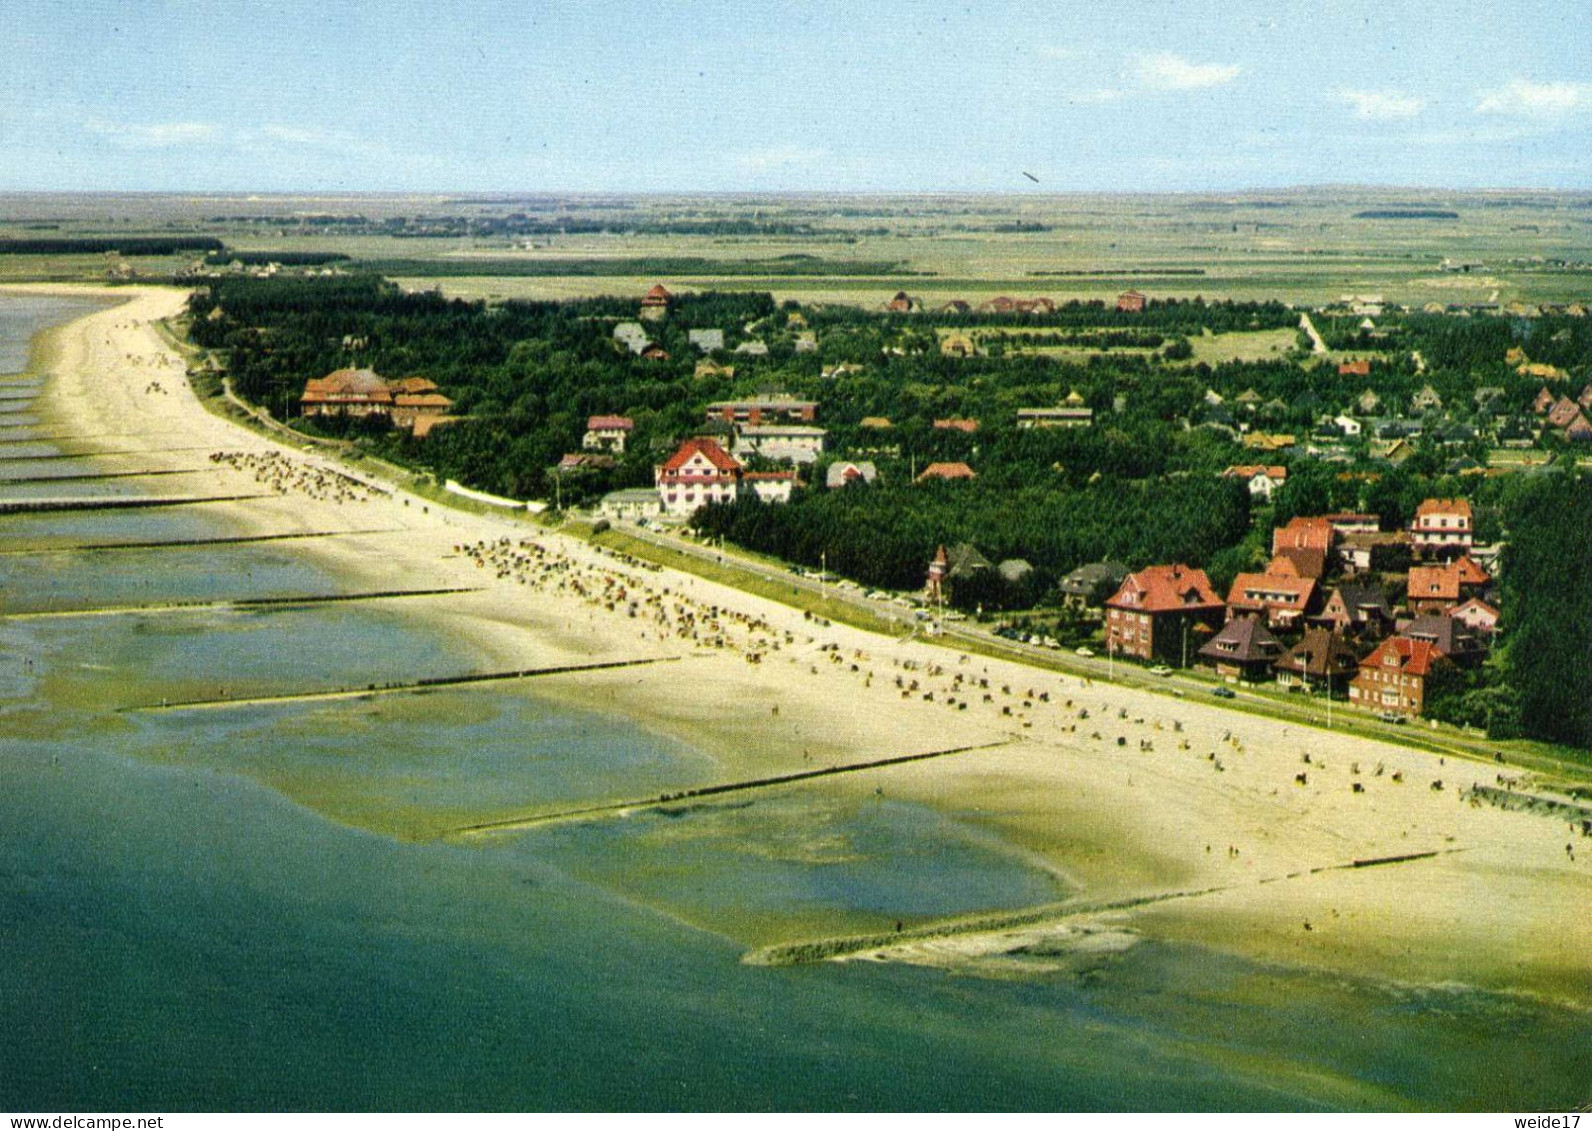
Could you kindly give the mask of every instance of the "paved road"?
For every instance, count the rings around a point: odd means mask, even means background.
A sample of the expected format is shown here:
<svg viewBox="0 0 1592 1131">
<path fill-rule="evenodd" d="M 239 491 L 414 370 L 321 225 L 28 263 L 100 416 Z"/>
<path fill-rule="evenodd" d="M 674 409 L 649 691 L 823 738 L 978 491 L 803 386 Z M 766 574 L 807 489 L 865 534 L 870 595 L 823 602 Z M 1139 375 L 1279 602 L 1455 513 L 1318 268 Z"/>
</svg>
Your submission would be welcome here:
<svg viewBox="0 0 1592 1131">
<path fill-rule="evenodd" d="M 886 600 L 869 599 L 857 589 L 794 574 L 788 570 L 744 557 L 732 550 L 704 544 L 671 533 L 661 534 L 629 524 L 615 528 L 640 540 L 786 586 L 793 590 L 838 601 L 899 627 L 904 634 L 917 634 L 953 647 L 959 643 L 1068 674 L 1178 697 L 1197 695 L 1210 705 L 1222 705 L 1211 693 L 1222 683 L 1214 678 L 1183 671 L 1158 677 L 1134 664 L 1051 649 L 1006 639 L 973 622 L 923 621 L 914 612 Z M 1496 747 L 1484 738 L 1446 725 L 1433 728 L 1430 723 L 1386 724 L 1340 702 L 1328 708 L 1323 700 L 1304 694 L 1281 694 L 1237 688 L 1230 704 L 1254 708 L 1282 720 L 1320 727 L 1351 720 L 1355 729 L 1395 742 L 1415 741 L 1443 747 L 1456 755 L 1491 761 Z"/>
</svg>

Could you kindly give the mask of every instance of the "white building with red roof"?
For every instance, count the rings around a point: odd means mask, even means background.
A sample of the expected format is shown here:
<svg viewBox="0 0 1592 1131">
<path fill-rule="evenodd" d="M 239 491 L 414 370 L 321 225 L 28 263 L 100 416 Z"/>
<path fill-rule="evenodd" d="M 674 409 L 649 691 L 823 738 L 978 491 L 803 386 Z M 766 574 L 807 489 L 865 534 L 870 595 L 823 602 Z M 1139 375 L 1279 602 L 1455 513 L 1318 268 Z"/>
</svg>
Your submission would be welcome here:
<svg viewBox="0 0 1592 1131">
<path fill-rule="evenodd" d="M 634 428 L 634 421 L 629 417 L 614 415 L 595 415 L 589 417 L 587 429 L 582 442 L 583 449 L 590 451 L 605 451 L 618 454 L 623 454 L 629 436 Z"/>
<path fill-rule="evenodd" d="M 1474 542 L 1474 523 L 1472 510 L 1468 499 L 1428 498 L 1418 505 L 1411 531 L 1415 553 L 1425 556 L 1455 556 L 1469 552 Z"/>
<path fill-rule="evenodd" d="M 686 440 L 655 472 L 655 482 L 663 514 L 681 517 L 689 516 L 702 506 L 718 503 L 732 503 L 744 497 L 755 497 L 767 503 L 787 503 L 800 481 L 795 471 L 748 472 L 744 465 L 712 438 L 700 437 Z"/>
</svg>

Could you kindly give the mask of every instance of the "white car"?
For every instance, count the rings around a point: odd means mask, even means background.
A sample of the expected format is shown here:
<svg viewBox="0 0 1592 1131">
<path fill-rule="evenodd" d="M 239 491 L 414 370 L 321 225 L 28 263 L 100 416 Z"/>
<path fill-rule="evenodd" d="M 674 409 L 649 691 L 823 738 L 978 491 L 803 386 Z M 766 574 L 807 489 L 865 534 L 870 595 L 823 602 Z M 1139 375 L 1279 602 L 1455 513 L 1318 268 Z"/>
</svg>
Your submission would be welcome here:
<svg viewBox="0 0 1592 1131">
<path fill-rule="evenodd" d="M 1093 650 L 1085 646 L 1081 646 L 1075 650 L 1075 654 L 1081 657 L 1088 658 L 1092 658 L 1096 655 Z"/>
<path fill-rule="evenodd" d="M 1156 665 L 1149 669 L 1151 674 L 1164 677 L 1172 675 L 1172 669 L 1165 665 Z"/>
</svg>

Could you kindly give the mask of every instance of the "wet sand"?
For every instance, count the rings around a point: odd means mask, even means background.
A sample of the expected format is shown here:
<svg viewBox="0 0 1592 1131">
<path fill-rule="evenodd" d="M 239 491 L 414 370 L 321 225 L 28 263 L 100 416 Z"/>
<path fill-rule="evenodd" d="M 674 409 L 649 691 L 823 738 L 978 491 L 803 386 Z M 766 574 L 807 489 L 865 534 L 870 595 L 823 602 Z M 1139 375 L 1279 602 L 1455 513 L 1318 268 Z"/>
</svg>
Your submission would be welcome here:
<svg viewBox="0 0 1592 1131">
<path fill-rule="evenodd" d="M 867 957 L 996 972 L 1012 952 L 1123 945 L 1145 936 L 1344 973 L 1425 984 L 1465 984 L 1592 1009 L 1592 844 L 1563 819 L 1475 804 L 1464 791 L 1521 774 L 1514 770 L 1228 712 L 1219 706 L 1098 684 L 808 620 L 800 612 L 685 575 L 632 563 L 529 523 L 455 512 L 238 428 L 203 409 L 152 323 L 181 309 L 181 292 L 123 287 L 106 293 L 129 302 L 45 334 L 36 357 L 51 378 L 39 408 L 43 434 L 91 437 L 130 468 L 195 468 L 195 448 L 218 456 L 182 483 L 192 496 L 266 496 L 216 504 L 241 535 L 348 531 L 295 545 L 370 589 L 479 588 L 407 603 L 404 612 L 464 635 L 503 670 L 676 657 L 683 662 L 543 678 L 537 691 L 572 704 L 618 712 L 707 753 L 724 782 L 968 746 L 979 751 L 822 779 L 826 791 L 914 800 L 977 825 L 1069 879 L 1081 905 L 1113 909 L 1073 914 L 1066 907 L 1016 928 L 952 925 L 930 937 L 864 948 Z M 1351 867 L 1356 861 L 1439 853 L 1378 867 Z M 1514 788 L 1545 793 L 1552 784 L 1524 779 Z"/>
</svg>

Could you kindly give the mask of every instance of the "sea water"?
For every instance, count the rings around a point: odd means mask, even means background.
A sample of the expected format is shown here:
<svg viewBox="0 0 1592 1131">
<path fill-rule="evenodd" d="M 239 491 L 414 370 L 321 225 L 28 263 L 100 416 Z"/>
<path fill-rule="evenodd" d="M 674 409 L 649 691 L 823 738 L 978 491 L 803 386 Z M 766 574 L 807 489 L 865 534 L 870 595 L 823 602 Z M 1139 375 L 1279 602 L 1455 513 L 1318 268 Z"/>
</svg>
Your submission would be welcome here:
<svg viewBox="0 0 1592 1131">
<path fill-rule="evenodd" d="M 551 704 L 527 685 L 495 685 L 358 699 L 290 701 L 187 711 L 126 710 L 205 694 L 270 695 L 469 671 L 487 658 L 390 605 L 353 604 L 244 613 L 218 611 L 0 620 L 0 1109 L 1027 1108 L 1077 1109 L 1570 1107 L 1586 1102 L 1592 1071 L 1592 1020 L 1582 1013 L 1455 988 L 1417 989 L 1269 966 L 1157 942 L 998 979 L 868 962 L 775 968 L 741 965 L 747 946 L 819 922 L 858 928 L 1060 899 L 1065 885 L 982 832 L 921 806 L 804 786 L 632 817 L 461 840 L 445 835 L 458 825 L 714 781 L 707 755 L 617 716 Z M 288 548 L 248 546 L 161 549 L 158 559 L 87 553 L 0 557 L 11 609 L 137 598 L 140 570 L 159 571 L 162 600 L 339 591 L 340 583 Z M 224 534 L 223 526 L 179 511 L 0 516 L 0 547 Z"/>
</svg>

